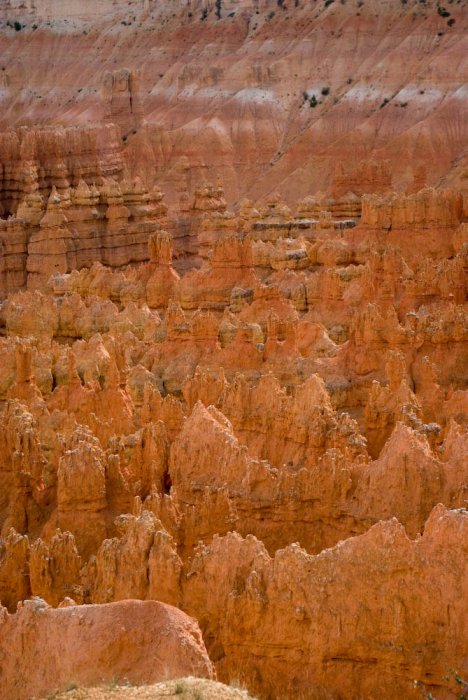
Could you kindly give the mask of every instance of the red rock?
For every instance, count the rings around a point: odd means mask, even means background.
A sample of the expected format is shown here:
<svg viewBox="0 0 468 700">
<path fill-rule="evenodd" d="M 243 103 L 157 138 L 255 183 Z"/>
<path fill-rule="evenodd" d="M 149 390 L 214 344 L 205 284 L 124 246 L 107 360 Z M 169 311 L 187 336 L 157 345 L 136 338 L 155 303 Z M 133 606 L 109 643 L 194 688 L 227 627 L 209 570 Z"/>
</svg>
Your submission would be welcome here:
<svg viewBox="0 0 468 700">
<path fill-rule="evenodd" d="M 5 700 L 13 696 L 21 700 L 57 689 L 65 689 L 71 681 L 87 686 L 118 680 L 144 684 L 189 675 L 212 678 L 213 673 L 197 623 L 177 609 L 154 601 L 125 601 L 108 605 L 68 606 L 52 609 L 40 598 L 34 598 L 21 605 L 15 614 L 10 615 L 2 608 L 0 656 L 1 698 Z M 17 664 L 15 648 L 22 660 Z"/>
<path fill-rule="evenodd" d="M 191 567 L 186 590 L 187 609 L 205 620 L 202 630 L 214 643 L 207 648 L 217 663 L 220 678 L 229 678 L 241 661 L 243 682 L 265 693 L 360 694 L 368 698 L 380 694 L 389 698 L 418 697 L 412 681 L 422 679 L 423 668 L 432 668 L 423 683 L 444 697 L 451 679 L 444 680 L 444 669 L 451 664 L 463 668 L 466 645 L 459 635 L 461 621 L 466 617 L 466 555 L 466 511 L 449 511 L 438 505 L 431 513 L 423 537 L 411 542 L 395 519 L 377 524 L 364 535 L 350 539 L 313 557 L 295 544 L 269 557 L 261 543 L 251 536 L 244 540 L 235 534 L 216 539 L 209 547 L 200 547 Z M 428 640 L 438 653 L 428 651 Z M 238 621 L 236 627 L 229 623 L 232 618 Z"/>
<path fill-rule="evenodd" d="M 463 14 L 460 3 L 386 3 L 242 1 L 126 4 L 121 0 L 73 3 L 3 3 L 0 138 L 0 437 L 0 600 L 14 616 L 3 613 L 8 675 L 19 665 L 19 635 L 30 650 L 36 642 L 51 664 L 59 647 L 56 622 L 41 633 L 40 620 L 102 612 L 113 600 L 157 600 L 178 606 L 197 617 L 216 668 L 225 681 L 243 680 L 258 697 L 412 697 L 414 679 L 435 697 L 449 697 L 447 673 L 466 659 L 464 568 L 468 406 L 467 323 L 468 264 L 462 73 Z M 143 670 L 145 638 L 136 633 L 118 648 Z M 25 654 L 18 694 L 36 692 L 36 663 Z M 87 674 L 92 668 L 89 659 L 109 637 L 99 630 L 82 651 Z M 71 680 L 46 669 L 44 693 Z M 120 621 L 131 629 L 135 604 L 123 604 Z M 39 596 L 58 609 L 31 610 L 30 596 Z M 161 641 L 162 656 L 176 648 Z"/>
</svg>

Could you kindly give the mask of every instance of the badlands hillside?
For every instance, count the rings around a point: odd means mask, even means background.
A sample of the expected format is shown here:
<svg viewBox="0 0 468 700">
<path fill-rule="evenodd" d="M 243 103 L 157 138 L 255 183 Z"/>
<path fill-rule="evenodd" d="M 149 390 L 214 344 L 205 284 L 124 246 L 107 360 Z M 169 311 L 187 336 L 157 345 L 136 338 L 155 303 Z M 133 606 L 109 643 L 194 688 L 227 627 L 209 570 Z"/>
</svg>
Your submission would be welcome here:
<svg viewBox="0 0 468 700">
<path fill-rule="evenodd" d="M 0 699 L 178 697 L 196 700 L 254 696 L 262 700 L 448 700 L 468 693 L 468 5 L 464 0 L 0 0 Z"/>
<path fill-rule="evenodd" d="M 429 186 L 458 186 L 467 172 L 467 0 L 171 0 L 1 0 L 0 129 L 22 126 L 81 126 L 113 121 L 121 131 L 132 174 L 144 174 L 151 186 L 157 182 L 172 197 L 196 186 L 215 169 L 224 181 L 229 202 L 268 195 L 279 189 L 290 203 L 320 189 L 330 191 L 336 171 L 345 176 L 335 187 L 355 190 L 357 194 L 372 191 L 375 184 L 406 189 L 416 172 L 425 169 Z M 2 159 L 8 159 L 7 145 L 1 145 Z M 375 160 L 378 173 L 366 167 Z"/>
</svg>

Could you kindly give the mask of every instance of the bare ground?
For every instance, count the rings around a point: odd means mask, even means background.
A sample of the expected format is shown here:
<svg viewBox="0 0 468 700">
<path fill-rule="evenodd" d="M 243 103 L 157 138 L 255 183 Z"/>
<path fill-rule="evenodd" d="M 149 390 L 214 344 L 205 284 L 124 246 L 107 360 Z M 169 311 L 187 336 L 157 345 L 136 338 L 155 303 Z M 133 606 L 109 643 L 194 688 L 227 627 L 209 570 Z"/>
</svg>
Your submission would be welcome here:
<svg viewBox="0 0 468 700">
<path fill-rule="evenodd" d="M 246 691 L 235 687 L 231 687 L 217 682 L 189 677 L 182 679 L 163 682 L 154 685 L 137 687 L 106 684 L 108 685 L 92 688 L 73 687 L 67 691 L 50 694 L 43 700 L 158 700 L 162 699 L 187 700 L 254 700 Z"/>
</svg>

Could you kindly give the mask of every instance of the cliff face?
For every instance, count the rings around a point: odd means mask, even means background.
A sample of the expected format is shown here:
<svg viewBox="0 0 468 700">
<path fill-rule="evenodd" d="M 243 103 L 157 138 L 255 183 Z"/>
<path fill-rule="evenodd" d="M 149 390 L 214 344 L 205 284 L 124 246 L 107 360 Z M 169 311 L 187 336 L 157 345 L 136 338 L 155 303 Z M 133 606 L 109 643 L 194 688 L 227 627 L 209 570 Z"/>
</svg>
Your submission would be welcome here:
<svg viewBox="0 0 468 700">
<path fill-rule="evenodd" d="M 439 505 L 432 513 L 422 538 L 414 542 L 408 540 L 402 527 L 394 520 L 374 526 L 365 535 L 353 538 L 314 557 L 295 545 L 277 551 L 272 560 L 256 538 L 243 539 L 233 534 L 217 539 L 208 547 L 201 547 L 194 558 L 187 582 L 187 595 L 193 610 L 206 616 L 206 638 L 217 637 L 211 651 L 218 659 L 218 666 L 227 676 L 235 672 L 229 661 L 235 655 L 237 668 L 240 664 L 250 685 L 271 696 L 352 697 L 417 697 L 420 692 L 411 687 L 413 679 L 419 677 L 426 662 L 428 646 L 440 648 L 439 625 L 452 628 L 453 646 L 438 655 L 438 667 L 432 666 L 433 675 L 439 676 L 450 660 L 465 652 L 464 643 L 458 646 L 460 618 L 451 614 L 457 610 L 466 619 L 466 604 L 459 605 L 458 591 L 466 591 L 466 554 L 462 556 L 458 544 L 452 552 L 451 544 L 463 537 L 460 528 L 466 529 L 468 521 L 465 513 L 448 512 Z M 444 599 L 450 602 L 448 608 L 440 601 L 440 586 L 444 586 Z M 438 697 L 450 697 L 442 687 L 437 689 Z M 460 565 L 451 569 L 454 554 Z M 228 623 L 231 617 L 240 623 L 235 626 Z M 264 651 L 266 638 L 270 652 Z"/>
<path fill-rule="evenodd" d="M 3 218 L 16 214 L 19 204 L 25 199 L 30 208 L 34 210 L 38 195 L 48 198 L 55 187 L 59 194 L 78 184 L 83 178 L 89 185 L 106 177 L 121 177 L 124 165 L 119 130 L 110 124 L 101 126 L 85 127 L 72 126 L 67 128 L 59 126 L 29 127 L 25 126 L 0 133 L 0 212 Z"/>
<path fill-rule="evenodd" d="M 242 683 L 260 698 L 383 698 L 454 697 L 451 669 L 466 677 L 468 440 L 468 212 L 464 152 L 466 138 L 463 33 L 467 15 L 462 3 L 263 0 L 100 2 L 0 1 L 0 106 L 0 452 L 0 700 L 52 692 L 73 679 L 84 684 L 127 678 L 138 683 L 191 673 L 222 680 Z"/>
<path fill-rule="evenodd" d="M 2 126 L 47 123 L 75 125 L 111 119 L 120 127 L 134 171 L 160 183 L 173 201 L 188 187 L 192 191 L 209 171 L 218 171 L 226 181 L 231 201 L 246 195 L 257 198 L 281 188 L 290 201 L 316 191 L 333 189 L 335 194 L 383 192 L 395 184 L 403 188 L 444 183 L 459 185 L 463 180 L 467 165 L 463 151 L 466 140 L 466 95 L 465 4 L 452 2 L 450 9 L 433 0 L 390 3 L 380 0 L 359 5 L 353 0 L 321 2 L 263 0 L 166 2 L 155 0 L 86 2 L 20 2 L 2 0 Z"/>
<path fill-rule="evenodd" d="M 29 289 L 44 289 L 49 277 L 88 267 L 99 261 L 111 267 L 121 267 L 133 263 L 145 261 L 148 257 L 148 237 L 166 223 L 166 209 L 159 189 L 149 192 L 139 180 L 118 182 L 113 178 L 94 177 L 88 174 L 93 183 L 89 186 L 83 178 L 79 180 L 76 187 L 70 188 L 66 179 L 58 190 L 54 184 L 48 194 L 41 196 L 37 181 L 31 192 L 23 197 L 14 214 L 0 222 L 0 234 L 2 246 L 0 256 L 1 273 L 0 282 L 0 292 L 2 296 L 25 287 Z"/>
</svg>

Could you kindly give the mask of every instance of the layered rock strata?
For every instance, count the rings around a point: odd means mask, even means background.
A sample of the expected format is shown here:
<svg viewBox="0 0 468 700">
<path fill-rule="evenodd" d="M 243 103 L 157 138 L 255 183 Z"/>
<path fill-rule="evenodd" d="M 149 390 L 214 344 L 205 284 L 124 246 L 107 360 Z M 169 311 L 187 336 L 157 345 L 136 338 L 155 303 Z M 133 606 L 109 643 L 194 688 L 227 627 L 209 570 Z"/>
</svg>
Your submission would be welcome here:
<svg viewBox="0 0 468 700">
<path fill-rule="evenodd" d="M 463 185 L 466 191 L 466 120 L 465 3 L 433 0 L 389 3 L 385 0 L 308 3 L 303 0 L 200 0 L 166 3 L 159 0 L 115 0 L 67 2 L 59 7 L 50 0 L 35 3 L 3 0 L 0 30 L 4 48 L 1 71 L 2 128 L 28 124 L 82 125 L 114 119 L 125 139 L 133 174 L 143 174 L 161 185 L 174 204 L 187 188 L 192 192 L 201 185 L 209 172 L 218 172 L 229 185 L 229 205 L 245 196 L 255 200 L 280 189 L 290 203 L 321 190 L 339 198 L 347 194 L 384 194 L 394 186 L 404 190 L 430 185 Z"/>
<path fill-rule="evenodd" d="M 158 188 L 149 193 L 139 180 L 118 182 L 114 178 L 100 178 L 98 187 L 94 182 L 89 186 L 84 179 L 80 179 L 76 187 L 63 189 L 60 195 L 55 185 L 45 202 L 38 191 L 25 197 L 14 216 L 0 222 L 1 249 L 0 256 L 1 273 L 0 278 L 0 292 L 1 296 L 25 287 L 44 290 L 49 277 L 88 267 L 98 261 L 112 267 L 123 267 L 129 264 L 145 261 L 148 257 L 148 238 L 166 224 L 167 208 L 162 201 L 162 195 Z"/>
</svg>

